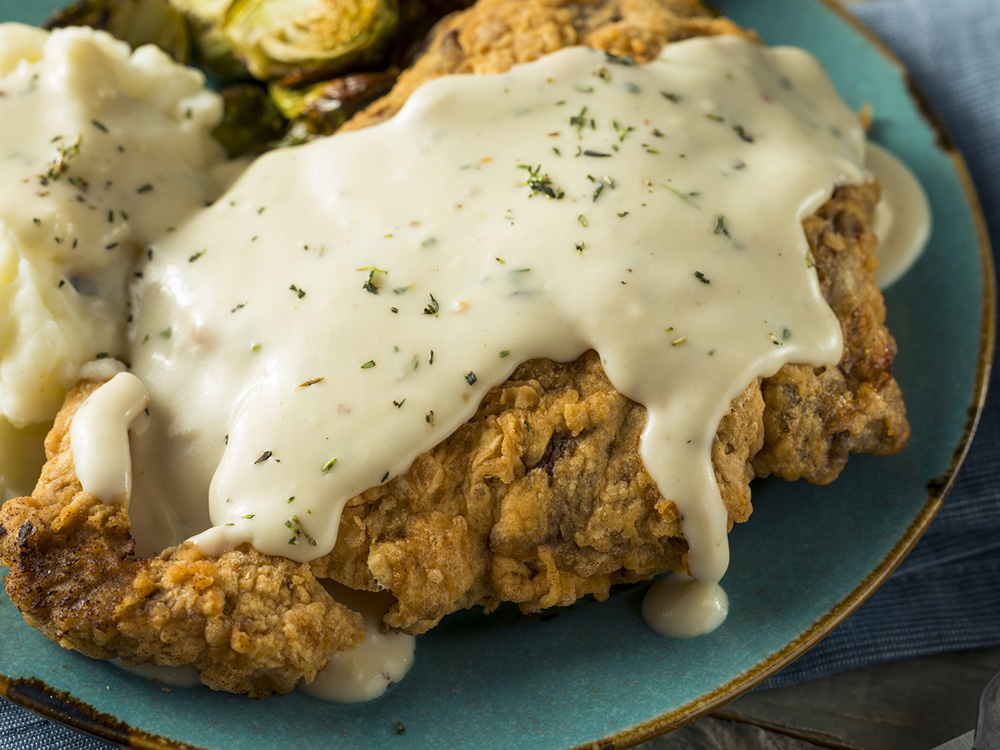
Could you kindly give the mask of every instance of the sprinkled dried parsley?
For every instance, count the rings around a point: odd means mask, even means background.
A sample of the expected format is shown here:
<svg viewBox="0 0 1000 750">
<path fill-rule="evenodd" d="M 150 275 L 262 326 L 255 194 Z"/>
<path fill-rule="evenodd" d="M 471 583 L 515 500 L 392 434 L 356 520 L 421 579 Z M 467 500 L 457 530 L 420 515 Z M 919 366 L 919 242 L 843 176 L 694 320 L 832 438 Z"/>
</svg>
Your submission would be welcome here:
<svg viewBox="0 0 1000 750">
<path fill-rule="evenodd" d="M 300 536 L 304 537 L 311 546 L 315 546 L 316 542 L 312 537 L 305 532 L 299 519 L 298 515 L 294 515 L 284 523 L 286 527 L 293 532 L 293 536 L 288 540 L 288 544 L 293 545 L 297 544 Z"/>
<path fill-rule="evenodd" d="M 373 368 L 377 365 L 374 360 L 369 360 L 360 366 L 360 369 L 369 369 Z"/>
<path fill-rule="evenodd" d="M 727 218 L 723 215 L 716 215 L 715 222 L 714 234 L 724 234 L 727 238 L 731 236 L 727 226 Z"/>
<path fill-rule="evenodd" d="M 423 314 L 428 315 L 437 315 L 440 309 L 440 305 L 433 295 L 434 294 L 429 294 L 430 299 L 430 303 L 423 309 Z"/>
<path fill-rule="evenodd" d="M 306 295 L 306 292 L 302 289 L 298 287 L 294 284 L 290 284 L 289 289 L 296 292 L 298 298 L 301 299 Z"/>
<path fill-rule="evenodd" d="M 326 472 L 333 468 L 337 462 L 338 458 L 332 458 L 325 463 L 322 469 L 322 472 Z M 290 502 L 292 498 L 288 501 Z"/>
<path fill-rule="evenodd" d="M 469 386 L 473 386 L 477 382 L 478 378 L 473 371 L 469 371 L 464 376 L 466 381 Z"/>
<path fill-rule="evenodd" d="M 269 450 L 265 450 L 254 462 L 254 464 L 259 464 L 266 461 L 272 457 L 273 453 Z"/>
<path fill-rule="evenodd" d="M 389 272 L 372 266 L 355 269 L 358 271 L 368 271 L 368 278 L 362 286 L 364 290 L 372 294 L 379 294 L 379 288 L 375 283 L 375 275 L 378 273 L 386 274 Z"/>
<path fill-rule="evenodd" d="M 531 188 L 533 195 L 539 193 L 546 195 L 549 199 L 560 199 L 564 197 L 564 192 L 554 187 L 551 178 L 546 174 L 542 174 L 540 165 L 533 167 L 529 165 L 521 164 L 517 168 L 526 170 L 529 176 L 527 181 L 523 184 Z"/>
</svg>

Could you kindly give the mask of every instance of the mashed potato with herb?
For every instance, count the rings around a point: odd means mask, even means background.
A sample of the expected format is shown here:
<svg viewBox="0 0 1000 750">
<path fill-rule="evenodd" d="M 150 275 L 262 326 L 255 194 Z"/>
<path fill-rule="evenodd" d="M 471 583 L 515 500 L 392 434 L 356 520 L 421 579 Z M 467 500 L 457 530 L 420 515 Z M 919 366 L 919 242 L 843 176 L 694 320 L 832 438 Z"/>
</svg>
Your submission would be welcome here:
<svg viewBox="0 0 1000 750">
<path fill-rule="evenodd" d="M 219 195 L 222 180 L 214 172 L 224 163 L 222 150 L 210 135 L 223 110 L 218 95 L 205 89 L 202 74 L 177 64 L 154 46 L 134 50 L 104 33 L 86 29 L 65 29 L 49 32 L 16 24 L 1 24 L 0 29 L 0 322 L 0 486 L 6 498 L 30 491 L 42 461 L 40 437 L 60 406 L 68 387 L 78 380 L 85 362 L 123 354 L 130 285 L 143 283 L 132 271 L 138 253 L 155 253 L 156 243 L 195 210 Z"/>
</svg>

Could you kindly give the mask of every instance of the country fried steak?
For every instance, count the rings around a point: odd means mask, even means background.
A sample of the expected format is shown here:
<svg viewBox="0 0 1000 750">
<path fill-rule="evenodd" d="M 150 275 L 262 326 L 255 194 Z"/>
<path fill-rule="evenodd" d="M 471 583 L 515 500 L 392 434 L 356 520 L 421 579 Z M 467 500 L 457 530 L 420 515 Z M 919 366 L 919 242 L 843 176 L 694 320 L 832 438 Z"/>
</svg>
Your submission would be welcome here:
<svg viewBox="0 0 1000 750">
<path fill-rule="evenodd" d="M 291 690 L 301 677 L 311 679 L 333 652 L 356 647 L 365 635 L 360 616 L 335 602 L 316 579 L 329 579 L 358 590 L 391 592 L 396 601 L 384 619 L 387 627 L 414 634 L 425 632 L 451 612 L 478 605 L 489 611 L 503 602 L 516 602 L 525 613 L 567 604 L 587 595 L 606 599 L 611 586 L 685 569 L 687 548 L 675 504 L 661 496 L 642 464 L 638 448 L 646 409 L 615 391 L 593 351 L 568 364 L 536 359 L 522 364 L 506 383 L 489 391 L 474 417 L 438 446 L 415 460 L 408 472 L 352 499 L 343 512 L 337 545 L 330 555 L 305 565 L 263 556 L 246 546 L 209 558 L 188 542 L 147 560 L 134 556 L 127 507 L 104 504 L 83 491 L 74 471 L 68 426 L 81 403 L 99 384 L 84 382 L 71 392 L 46 442 L 47 462 L 32 497 L 10 500 L 0 514 L 0 559 L 10 568 L 6 591 L 30 623 L 59 644 L 98 658 L 121 657 L 127 664 L 194 665 L 210 687 L 259 697 Z M 844 354 L 837 367 L 786 366 L 773 377 L 749 383 L 719 425 L 711 459 L 731 525 L 750 516 L 750 480 L 771 474 L 823 483 L 834 480 L 851 453 L 888 454 L 902 449 L 910 433 L 899 388 L 891 374 L 896 344 L 884 325 L 885 309 L 876 282 L 872 218 L 880 188 L 870 184 L 842 187 L 804 226 L 823 293 L 844 329 Z M 388 94 L 347 125 L 362 128 L 392 116 L 420 83 L 443 74 L 500 72 L 571 44 L 585 44 L 642 62 L 654 58 L 665 43 L 693 36 L 745 32 L 691 0 L 596 0 L 588 2 L 484 0 L 440 23 L 424 54 Z"/>
</svg>

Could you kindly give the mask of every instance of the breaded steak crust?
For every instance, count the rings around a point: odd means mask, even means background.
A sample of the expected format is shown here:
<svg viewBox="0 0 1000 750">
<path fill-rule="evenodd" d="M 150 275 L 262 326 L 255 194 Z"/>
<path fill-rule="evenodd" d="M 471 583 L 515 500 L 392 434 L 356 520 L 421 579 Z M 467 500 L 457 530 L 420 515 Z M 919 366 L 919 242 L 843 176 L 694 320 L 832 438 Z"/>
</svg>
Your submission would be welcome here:
<svg viewBox="0 0 1000 750">
<path fill-rule="evenodd" d="M 351 500 L 343 513 L 337 546 L 331 554 L 308 565 L 263 556 L 244 546 L 213 559 L 186 543 L 152 559 L 134 558 L 126 509 L 105 505 L 83 492 L 74 474 L 68 426 L 77 407 L 96 384 L 84 384 L 71 393 L 46 444 L 49 459 L 32 497 L 9 501 L 0 515 L 0 559 L 11 568 L 6 590 L 29 622 L 60 644 L 99 658 L 121 655 L 127 663 L 194 664 L 211 687 L 259 696 L 291 690 L 301 675 L 310 679 L 335 650 L 354 648 L 364 635 L 360 618 L 333 601 L 315 578 L 329 578 L 358 590 L 389 590 L 397 599 L 384 624 L 409 633 L 425 632 L 449 613 L 471 606 L 516 602 L 526 613 L 572 602 L 584 595 L 607 598 L 611 586 L 685 568 L 686 545 L 675 505 L 662 496 L 642 465 L 638 447 L 647 412 L 613 388 L 593 351 L 572 362 L 528 361 L 507 382 L 489 391 L 474 417 L 437 447 L 416 459 L 408 472 Z M 874 238 L 870 228 L 879 188 L 873 184 L 842 188 L 804 225 L 824 294 L 842 325 L 846 350 L 837 368 L 790 366 L 762 382 L 750 382 L 719 425 L 711 459 L 731 524 L 750 517 L 750 479 L 769 474 L 828 483 L 853 452 L 890 453 L 904 446 L 909 430 L 898 386 L 890 373 L 896 345 L 884 326 L 884 307 L 874 279 Z M 697 35 L 744 32 L 690 0 L 595 0 L 588 2 L 487 0 L 440 23 L 426 52 L 389 93 L 348 125 L 357 129 L 391 117 L 417 85 L 448 73 L 496 73 L 570 44 L 586 44 L 641 61 L 655 57 L 664 43 Z"/>
</svg>

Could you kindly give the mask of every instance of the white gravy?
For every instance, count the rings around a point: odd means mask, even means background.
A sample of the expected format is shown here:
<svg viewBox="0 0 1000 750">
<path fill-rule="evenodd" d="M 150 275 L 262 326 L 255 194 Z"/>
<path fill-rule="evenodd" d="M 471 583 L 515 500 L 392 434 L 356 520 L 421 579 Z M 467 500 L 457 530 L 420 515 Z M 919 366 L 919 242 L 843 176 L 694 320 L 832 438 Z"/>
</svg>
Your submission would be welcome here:
<svg viewBox="0 0 1000 750">
<path fill-rule="evenodd" d="M 651 629 L 663 636 L 682 639 L 688 639 L 708 634 L 718 628 L 725 620 L 728 614 L 729 605 L 726 593 L 718 583 L 698 581 L 682 575 L 667 575 L 654 582 L 643 598 L 642 607 L 643 618 Z"/>
<path fill-rule="evenodd" d="M 404 677 L 413 664 L 415 649 L 415 637 L 406 634 L 381 630 L 381 622 L 392 601 L 392 596 L 355 591 L 328 581 L 323 581 L 334 598 L 363 615 L 366 631 L 366 638 L 356 650 L 334 653 L 328 662 L 311 683 L 302 682 L 297 690 L 319 699 L 339 703 L 356 703 L 371 700 L 383 694 L 390 686 Z"/>
<path fill-rule="evenodd" d="M 87 398 L 77 411 L 70 426 L 70 436 L 76 473 L 84 489 L 105 503 L 126 503 L 131 495 L 132 474 L 129 429 L 149 404 L 149 394 L 142 382 L 130 372 L 119 372 Z"/>
<path fill-rule="evenodd" d="M 877 144 L 869 143 L 868 147 L 866 165 L 883 187 L 883 196 L 876 209 L 873 231 L 878 239 L 876 250 L 880 265 L 876 272 L 876 280 L 883 290 L 893 284 L 907 272 L 920 256 L 930 236 L 932 222 L 929 202 L 921 185 L 912 172 L 891 153 Z"/>
</svg>

